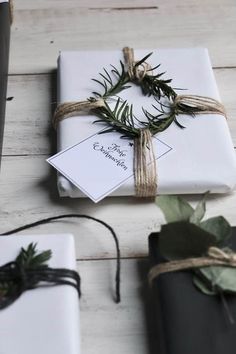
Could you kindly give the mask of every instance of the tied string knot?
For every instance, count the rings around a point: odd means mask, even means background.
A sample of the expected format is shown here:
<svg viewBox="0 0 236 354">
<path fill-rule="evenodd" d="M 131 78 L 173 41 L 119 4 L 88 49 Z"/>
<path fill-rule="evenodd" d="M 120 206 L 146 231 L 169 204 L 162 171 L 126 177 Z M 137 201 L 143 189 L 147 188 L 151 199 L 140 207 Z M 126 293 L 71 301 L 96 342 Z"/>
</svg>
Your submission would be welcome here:
<svg viewBox="0 0 236 354">
<path fill-rule="evenodd" d="M 127 71 L 129 75 L 131 81 L 136 81 L 141 82 L 146 75 L 151 71 L 152 71 L 152 68 L 150 64 L 146 62 L 141 62 L 143 63 L 139 64 L 139 61 L 135 61 L 134 56 L 134 52 L 133 48 L 128 47 L 124 47 L 123 50 L 124 57 L 126 64 L 128 68 Z"/>
<path fill-rule="evenodd" d="M 51 268 L 45 265 L 40 266 L 36 267 L 27 267 L 23 264 L 19 264 L 18 262 L 10 262 L 0 267 L 0 309 L 3 309 L 7 307 L 17 300 L 25 291 L 48 285 L 68 285 L 74 287 L 77 291 L 79 296 L 81 296 L 80 285 L 80 276 L 76 271 L 68 269 L 62 268 Z"/>
<path fill-rule="evenodd" d="M 162 274 L 167 273 L 184 270 L 198 268 L 202 267 L 217 266 L 223 266 L 236 267 L 236 253 L 232 252 L 227 252 L 227 250 L 224 250 L 217 247 L 209 247 L 208 251 L 206 256 L 199 257 L 182 259 L 165 262 L 159 264 L 154 266 L 150 269 L 148 277 L 150 285 L 152 284 L 153 280 Z"/>
<path fill-rule="evenodd" d="M 228 263 L 229 265 L 236 266 L 236 253 L 232 252 L 229 252 L 224 250 L 217 247 L 210 247 L 208 250 L 208 256 L 213 259 L 222 261 Z"/>
</svg>

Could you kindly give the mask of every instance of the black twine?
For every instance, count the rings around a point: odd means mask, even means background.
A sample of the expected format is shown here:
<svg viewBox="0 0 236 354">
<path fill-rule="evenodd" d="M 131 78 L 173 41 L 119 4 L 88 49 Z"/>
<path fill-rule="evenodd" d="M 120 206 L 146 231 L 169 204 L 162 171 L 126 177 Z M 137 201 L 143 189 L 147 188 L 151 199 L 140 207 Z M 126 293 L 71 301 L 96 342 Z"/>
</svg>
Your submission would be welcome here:
<svg viewBox="0 0 236 354">
<path fill-rule="evenodd" d="M 21 296 L 24 291 L 35 289 L 38 287 L 42 287 L 43 285 L 39 286 L 38 283 L 42 282 L 46 284 L 59 285 L 68 285 L 74 287 L 78 292 L 79 297 L 81 296 L 80 287 L 80 276 L 76 271 L 68 269 L 60 268 L 52 268 L 45 266 L 27 267 L 14 261 L 15 262 L 10 262 L 0 267 L 0 283 L 6 286 L 6 292 L 4 292 L 4 288 L 0 294 L 0 310 L 1 310 L 9 306 L 17 300 Z M 72 281 L 68 280 L 69 277 Z"/>
<path fill-rule="evenodd" d="M 115 281 L 116 297 L 115 302 L 118 303 L 121 301 L 120 292 L 120 268 L 121 258 L 120 254 L 119 241 L 117 236 L 115 232 L 111 226 L 105 222 L 101 220 L 94 217 L 82 214 L 63 214 L 61 215 L 55 216 L 39 220 L 35 222 L 28 224 L 22 226 L 0 234 L 0 236 L 4 236 L 11 235 L 30 228 L 49 223 L 52 221 L 67 218 L 82 218 L 92 220 L 102 225 L 109 230 L 112 235 L 115 242 L 116 250 L 116 272 Z M 67 280 L 62 280 L 64 285 L 66 281 Z M 72 273 L 69 277 L 73 277 Z M 59 284 L 59 280 L 55 283 Z M 52 268 L 48 268 L 46 269 L 50 269 Z M 70 284 L 68 285 L 71 285 L 71 281 Z M 47 278 L 50 279 L 50 277 Z"/>
</svg>

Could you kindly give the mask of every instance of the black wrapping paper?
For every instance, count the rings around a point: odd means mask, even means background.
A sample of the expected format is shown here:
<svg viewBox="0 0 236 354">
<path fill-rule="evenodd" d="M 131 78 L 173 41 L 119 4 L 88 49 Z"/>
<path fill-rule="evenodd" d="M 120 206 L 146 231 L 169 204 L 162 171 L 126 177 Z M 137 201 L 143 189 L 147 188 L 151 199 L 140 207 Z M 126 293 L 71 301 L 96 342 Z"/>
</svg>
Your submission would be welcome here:
<svg viewBox="0 0 236 354">
<path fill-rule="evenodd" d="M 153 281 L 153 296 L 155 305 L 156 317 L 156 327 L 158 340 L 160 347 L 159 354 L 235 354 L 236 352 L 236 295 L 224 295 L 230 312 L 235 321 L 235 324 L 230 324 L 228 316 L 221 299 L 217 296 L 209 296 L 202 293 L 194 286 L 192 279 L 192 273 L 190 270 L 163 274 Z M 158 232 L 149 236 L 149 250 L 151 266 L 164 261 L 158 251 Z M 236 251 L 236 228 L 233 228 L 233 232 L 232 241 L 230 247 Z"/>
<path fill-rule="evenodd" d="M 10 27 L 9 2 L 4 2 L 0 4 L 0 159 L 1 157 L 2 147 L 3 133 L 4 129 L 5 111 L 6 98 L 7 82 L 8 69 L 9 51 Z"/>
</svg>

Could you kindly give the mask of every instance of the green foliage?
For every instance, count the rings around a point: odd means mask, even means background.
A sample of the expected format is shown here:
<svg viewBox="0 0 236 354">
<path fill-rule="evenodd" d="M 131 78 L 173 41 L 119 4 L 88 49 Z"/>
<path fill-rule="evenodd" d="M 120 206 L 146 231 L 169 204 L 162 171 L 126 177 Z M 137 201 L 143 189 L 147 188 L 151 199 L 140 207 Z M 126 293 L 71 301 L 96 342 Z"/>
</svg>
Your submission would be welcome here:
<svg viewBox="0 0 236 354">
<path fill-rule="evenodd" d="M 49 250 L 41 252 L 38 252 L 36 248 L 37 244 L 30 243 L 27 249 L 21 248 L 21 250 L 19 254 L 16 259 L 16 263 L 25 268 L 27 268 L 31 267 L 31 268 L 40 266 L 45 265 L 46 262 L 51 258 L 52 254 L 53 253 Z"/>
<path fill-rule="evenodd" d="M 203 220 L 206 209 L 206 200 L 207 193 L 198 204 L 195 209 L 183 199 L 177 196 L 163 196 L 157 197 L 156 203 L 161 209 L 166 219 L 167 224 L 162 226 L 159 236 L 159 250 L 164 257 L 169 260 L 174 260 L 208 256 L 208 249 L 213 246 L 221 249 L 229 255 L 234 252 L 228 248 L 225 248 L 226 244 L 230 239 L 232 231 L 231 227 L 227 221 L 223 216 L 219 216 Z M 197 269 L 193 269 L 194 274 L 193 279 L 195 286 L 205 294 L 209 295 L 222 294 L 222 292 L 232 293 L 236 293 L 236 269 L 230 265 L 201 267 Z"/>
<path fill-rule="evenodd" d="M 186 221 L 190 219 L 190 218 L 193 214 L 194 210 L 189 203 L 177 196 L 168 195 L 165 195 L 157 197 L 156 202 L 157 206 L 161 209 L 164 214 L 167 223 L 170 223 L 178 221 Z"/>
<path fill-rule="evenodd" d="M 140 127 L 149 129 L 152 135 L 154 135 L 165 130 L 174 122 L 179 128 L 185 128 L 178 122 L 177 118 L 178 114 L 183 113 L 179 104 L 178 107 L 173 103 L 177 95 L 173 88 L 169 85 L 172 80 L 170 79 L 163 79 L 164 72 L 150 75 L 150 71 L 152 72 L 160 67 L 160 64 L 148 70 L 142 80 L 138 80 L 135 78 L 131 79 L 122 61 L 120 61 L 120 70 L 111 65 L 111 71 L 110 72 L 104 68 L 102 73 L 99 73 L 101 79 L 92 79 L 102 87 L 104 93 L 96 92 L 92 92 L 95 97 L 91 97 L 87 100 L 92 101 L 98 98 L 105 100 L 105 107 L 100 107 L 93 110 L 94 113 L 99 117 L 99 121 L 107 123 L 110 127 L 102 132 L 104 133 L 116 131 L 122 133 L 124 137 L 133 138 L 137 137 L 141 134 L 139 130 L 136 126 L 138 122 L 142 126 Z M 143 94 L 149 96 L 153 96 L 157 102 L 157 105 L 152 105 L 157 112 L 157 115 L 152 114 L 143 108 L 143 112 L 146 119 L 145 121 L 136 118 L 133 114 L 133 107 L 128 105 L 127 101 L 123 101 L 118 97 L 115 109 L 111 109 L 107 101 L 108 97 L 117 96 L 121 92 L 131 87 L 129 83 L 133 82 L 141 88 Z M 145 63 L 152 53 L 150 53 L 135 64 L 135 68 Z M 186 113 L 193 114 L 191 106 L 188 111 L 185 104 L 183 108 Z M 164 105 L 162 101 L 163 97 L 167 99 L 167 105 Z"/>
<path fill-rule="evenodd" d="M 183 221 L 177 221 L 179 222 L 174 222 L 163 225 L 159 237 L 159 242 L 158 242 L 161 253 L 164 257 L 170 260 L 183 259 L 193 257 L 200 257 L 207 254 L 209 247 L 217 245 L 217 241 L 215 237 L 210 233 L 189 222 Z"/>
<path fill-rule="evenodd" d="M 15 272 L 18 268 L 18 271 L 24 272 L 30 269 L 40 269 L 44 268 L 44 269 L 48 267 L 46 262 L 51 258 L 52 254 L 51 250 L 41 251 L 43 252 L 38 252 L 36 248 L 37 244 L 30 243 L 26 249 L 22 248 L 19 254 L 16 258 L 14 262 L 7 264 L 7 267 L 12 266 L 12 277 L 14 278 L 7 281 L 6 282 L 4 270 L 1 272 L 0 270 L 0 300 L 6 297 L 10 297 L 14 298 L 19 295 L 18 287 L 21 280 L 19 276 L 17 276 L 17 271 L 13 277 L 13 269 Z M 34 283 L 33 280 L 31 285 L 38 283 L 36 279 Z"/>
</svg>

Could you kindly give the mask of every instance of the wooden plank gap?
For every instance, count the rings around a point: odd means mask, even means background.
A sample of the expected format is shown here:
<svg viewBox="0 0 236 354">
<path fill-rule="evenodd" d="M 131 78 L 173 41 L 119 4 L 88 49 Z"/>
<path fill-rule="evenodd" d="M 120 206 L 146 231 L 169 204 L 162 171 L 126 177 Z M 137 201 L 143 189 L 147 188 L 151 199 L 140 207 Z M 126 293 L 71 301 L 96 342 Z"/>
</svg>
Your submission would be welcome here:
<svg viewBox="0 0 236 354">
<path fill-rule="evenodd" d="M 115 257 L 111 257 L 101 258 L 97 257 L 99 258 L 94 257 L 96 258 L 77 258 L 76 261 L 79 262 L 84 262 L 99 261 L 110 260 L 115 261 L 118 259 Z M 138 255 L 136 256 L 124 256 L 126 257 L 121 256 L 121 261 L 126 260 L 131 260 L 144 259 L 148 259 L 148 256 L 146 255 Z"/>
<path fill-rule="evenodd" d="M 230 70 L 231 69 L 236 69 L 236 66 L 213 66 L 214 71 L 215 70 L 228 69 Z"/>
<path fill-rule="evenodd" d="M 157 10 L 158 8 L 158 6 L 141 6 L 137 7 L 103 7 L 97 8 L 99 7 L 88 8 L 89 11 L 99 11 L 103 10 L 120 11 L 127 11 L 144 10 Z"/>
</svg>

